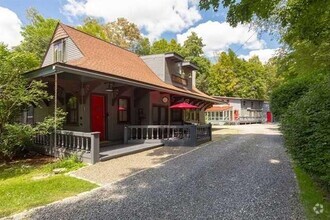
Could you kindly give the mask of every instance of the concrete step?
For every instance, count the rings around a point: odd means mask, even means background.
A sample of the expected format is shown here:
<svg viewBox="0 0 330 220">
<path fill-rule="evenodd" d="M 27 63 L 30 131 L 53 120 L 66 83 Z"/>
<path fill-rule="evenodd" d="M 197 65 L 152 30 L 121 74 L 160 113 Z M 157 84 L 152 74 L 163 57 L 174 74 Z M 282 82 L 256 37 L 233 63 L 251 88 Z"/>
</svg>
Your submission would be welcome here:
<svg viewBox="0 0 330 220">
<path fill-rule="evenodd" d="M 100 161 L 104 161 L 119 157 L 123 156 L 140 152 L 151 149 L 159 147 L 165 145 L 161 143 L 143 143 L 145 144 L 127 145 L 123 144 L 122 147 L 116 146 L 116 148 L 115 149 L 111 149 L 111 147 L 107 148 L 110 150 L 102 149 L 102 152 L 100 152 Z"/>
</svg>

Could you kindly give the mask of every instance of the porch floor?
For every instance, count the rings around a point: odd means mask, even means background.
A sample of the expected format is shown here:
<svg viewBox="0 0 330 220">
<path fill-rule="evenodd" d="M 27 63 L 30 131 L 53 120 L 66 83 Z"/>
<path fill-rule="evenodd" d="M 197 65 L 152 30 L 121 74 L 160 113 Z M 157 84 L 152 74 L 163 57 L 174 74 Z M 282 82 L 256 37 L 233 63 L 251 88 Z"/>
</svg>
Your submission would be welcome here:
<svg viewBox="0 0 330 220">
<path fill-rule="evenodd" d="M 160 142 L 155 142 L 151 143 L 133 144 L 122 144 L 110 146 L 101 147 L 100 150 L 100 161 L 104 161 L 109 160 L 114 158 L 119 157 L 126 155 L 135 153 L 154 148 L 161 146 L 163 146 L 164 145 Z"/>
</svg>

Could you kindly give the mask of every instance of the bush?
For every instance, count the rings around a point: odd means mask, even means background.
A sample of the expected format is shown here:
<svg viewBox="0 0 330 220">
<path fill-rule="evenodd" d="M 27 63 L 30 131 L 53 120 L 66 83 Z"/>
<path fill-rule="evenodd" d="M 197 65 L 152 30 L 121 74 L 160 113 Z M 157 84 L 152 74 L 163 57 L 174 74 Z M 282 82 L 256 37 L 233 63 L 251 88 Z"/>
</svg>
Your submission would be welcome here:
<svg viewBox="0 0 330 220">
<path fill-rule="evenodd" d="M 297 101 L 293 103 L 283 115 L 281 123 L 281 129 L 283 133 L 287 147 L 293 158 L 299 166 L 316 178 L 329 192 L 330 186 L 330 78 L 328 75 L 327 78 L 317 85 L 312 86 L 309 92 L 308 92 Z"/>
<path fill-rule="evenodd" d="M 305 94 L 309 91 L 311 84 L 312 84 L 318 81 L 315 76 L 313 78 L 309 76 L 305 76 L 289 80 L 277 88 L 273 91 L 270 97 L 270 102 L 271 110 L 273 114 L 276 118 L 280 119 L 287 110 L 292 103 L 298 100 Z"/>
</svg>

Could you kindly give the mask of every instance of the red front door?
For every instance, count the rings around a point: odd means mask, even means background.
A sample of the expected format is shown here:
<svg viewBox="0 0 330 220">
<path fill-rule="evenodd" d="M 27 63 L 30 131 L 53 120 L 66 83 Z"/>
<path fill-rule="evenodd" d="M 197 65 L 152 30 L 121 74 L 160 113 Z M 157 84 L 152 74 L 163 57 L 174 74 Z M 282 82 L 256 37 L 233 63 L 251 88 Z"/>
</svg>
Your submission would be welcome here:
<svg viewBox="0 0 330 220">
<path fill-rule="evenodd" d="M 101 95 L 95 95 L 95 94 L 91 96 L 91 128 L 92 132 L 96 132 L 94 131 L 100 132 L 100 140 L 104 140 L 105 138 L 105 96 Z"/>
<path fill-rule="evenodd" d="M 271 112 L 267 112 L 267 122 L 272 122 L 272 116 Z"/>
</svg>

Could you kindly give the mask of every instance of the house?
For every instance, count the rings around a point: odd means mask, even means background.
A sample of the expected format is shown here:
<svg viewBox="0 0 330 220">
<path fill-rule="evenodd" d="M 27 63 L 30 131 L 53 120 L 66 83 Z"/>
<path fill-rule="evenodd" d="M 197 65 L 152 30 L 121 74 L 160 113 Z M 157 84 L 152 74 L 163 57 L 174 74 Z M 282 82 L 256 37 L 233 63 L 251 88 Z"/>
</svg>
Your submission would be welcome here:
<svg viewBox="0 0 330 220">
<path fill-rule="evenodd" d="M 213 96 L 222 104 L 216 104 L 211 107 L 205 111 L 205 115 L 207 123 L 216 124 L 237 124 L 256 123 L 273 122 L 272 114 L 269 107 L 269 102 L 265 100 L 234 97 L 217 96 Z"/>
<path fill-rule="evenodd" d="M 42 108 L 36 108 L 26 113 L 26 120 L 32 123 L 38 122 L 48 115 L 53 115 L 56 108 L 61 107 L 68 113 L 63 131 L 56 131 L 56 135 L 40 136 L 36 137 L 35 143 L 43 146 L 49 154 L 56 155 L 60 149 L 68 149 L 92 155 L 93 163 L 98 161 L 102 146 L 108 146 L 113 144 L 158 142 L 169 145 L 195 145 L 204 140 L 211 140 L 211 130 L 209 125 L 205 125 L 204 111 L 218 101 L 195 88 L 195 72 L 198 67 L 191 63 L 186 61 L 178 54 L 172 53 L 139 57 L 138 55 L 112 44 L 60 23 L 56 28 L 40 68 L 36 70 L 26 73 L 27 78 L 41 80 L 47 83 L 49 93 L 54 95 L 54 100 L 44 103 Z M 177 109 L 170 109 L 170 106 L 182 102 L 186 102 L 199 107 L 197 111 Z M 185 125 L 188 121 L 191 125 Z"/>
</svg>

